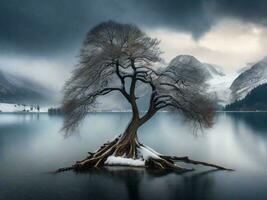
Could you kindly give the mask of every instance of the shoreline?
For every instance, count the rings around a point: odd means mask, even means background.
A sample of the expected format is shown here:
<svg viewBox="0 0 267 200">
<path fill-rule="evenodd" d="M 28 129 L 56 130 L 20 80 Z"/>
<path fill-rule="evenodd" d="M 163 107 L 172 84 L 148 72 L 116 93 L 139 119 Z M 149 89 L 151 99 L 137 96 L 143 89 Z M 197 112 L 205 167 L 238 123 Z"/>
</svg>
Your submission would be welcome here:
<svg viewBox="0 0 267 200">
<path fill-rule="evenodd" d="M 0 112 L 0 114 L 42 114 L 59 115 L 63 115 L 63 113 L 54 113 L 50 114 L 49 112 L 25 112 L 21 111 L 23 112 Z M 267 113 L 267 111 L 215 111 L 215 113 Z M 93 112 L 87 112 L 90 113 L 131 113 L 131 111 L 95 111 Z M 160 111 L 162 112 L 158 112 L 161 113 L 166 113 L 169 111 Z M 147 111 L 143 111 L 140 113 L 144 113 Z"/>
</svg>

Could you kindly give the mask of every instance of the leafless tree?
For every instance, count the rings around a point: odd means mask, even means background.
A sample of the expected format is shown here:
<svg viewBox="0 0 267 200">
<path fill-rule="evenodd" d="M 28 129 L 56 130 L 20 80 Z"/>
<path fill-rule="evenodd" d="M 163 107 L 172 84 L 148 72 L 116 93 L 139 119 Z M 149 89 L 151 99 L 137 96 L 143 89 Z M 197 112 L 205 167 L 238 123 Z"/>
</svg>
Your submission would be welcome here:
<svg viewBox="0 0 267 200">
<path fill-rule="evenodd" d="M 159 61 L 161 52 L 159 48 L 159 41 L 149 37 L 137 27 L 131 24 L 122 24 L 110 21 L 99 24 L 93 28 L 87 35 L 80 53 L 80 61 L 73 73 L 73 76 L 66 83 L 65 87 L 64 106 L 63 106 L 66 116 L 63 128 L 67 134 L 75 131 L 79 124 L 89 112 L 94 110 L 97 98 L 112 92 L 120 93 L 122 97 L 126 99 L 131 106 L 132 112 L 132 118 L 123 134 L 119 136 L 112 141 L 105 143 L 100 149 L 93 153 L 83 160 L 76 163 L 71 168 L 77 170 L 85 170 L 93 167 L 98 168 L 104 166 L 107 159 L 110 155 L 135 159 L 144 160 L 145 167 L 160 169 L 166 169 L 187 170 L 175 164 L 175 161 L 183 161 L 188 163 L 208 165 L 220 169 L 226 169 L 226 168 L 206 163 L 191 160 L 186 157 L 181 157 L 165 156 L 158 154 L 138 141 L 137 134 L 138 128 L 152 118 L 155 113 L 162 109 L 167 109 L 178 112 L 185 116 L 191 122 L 202 127 L 209 127 L 212 125 L 213 111 L 213 107 L 212 103 L 207 96 L 205 90 L 205 85 L 203 80 L 196 81 L 189 78 L 191 77 L 182 77 L 175 73 L 175 71 L 167 70 L 160 72 L 153 68 L 153 64 Z M 141 115 L 137 105 L 136 87 L 141 84 L 147 84 L 151 89 L 149 107 L 146 113 Z M 146 157 L 142 153 L 147 150 L 150 156 Z M 60 171 L 67 169 L 63 167 Z"/>
</svg>

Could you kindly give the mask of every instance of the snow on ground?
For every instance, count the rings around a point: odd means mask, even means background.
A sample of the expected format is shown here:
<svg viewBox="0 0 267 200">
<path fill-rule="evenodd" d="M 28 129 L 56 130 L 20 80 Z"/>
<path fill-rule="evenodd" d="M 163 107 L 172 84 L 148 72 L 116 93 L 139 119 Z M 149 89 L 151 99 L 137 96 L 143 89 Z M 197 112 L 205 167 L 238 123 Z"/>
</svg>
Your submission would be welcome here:
<svg viewBox="0 0 267 200">
<path fill-rule="evenodd" d="M 143 147 L 141 146 L 139 150 L 139 153 L 142 155 L 145 160 L 148 160 L 149 158 L 160 159 L 159 155 L 158 157 L 159 154 L 149 147 L 145 146 Z"/>
<path fill-rule="evenodd" d="M 106 161 L 105 162 L 106 165 L 110 165 L 110 166 L 114 165 L 125 166 L 130 166 L 141 167 L 145 166 L 145 161 L 149 159 L 149 158 L 160 159 L 159 154 L 155 151 L 149 147 L 145 146 L 141 146 L 139 147 L 138 148 L 138 154 L 140 157 L 139 159 L 135 159 L 127 158 L 119 156 L 115 156 L 113 155 L 108 157 Z"/>
<path fill-rule="evenodd" d="M 30 105 L 14 104 L 4 103 L 0 103 L 0 112 L 9 112 L 22 113 L 26 112 L 24 113 L 38 113 L 36 112 L 44 113 L 48 111 L 48 108 L 46 107 L 41 107 L 40 105 L 40 109 L 38 112 L 37 105 Z"/>
<path fill-rule="evenodd" d="M 218 103 L 223 106 L 224 106 L 230 103 L 231 101 L 231 92 L 230 87 L 233 82 L 237 77 L 240 74 L 236 73 L 231 73 L 233 74 L 227 74 L 224 76 L 215 76 L 211 79 L 207 81 L 207 84 L 209 84 L 209 92 L 211 93 L 215 93 L 217 100 L 218 98 Z"/>
<path fill-rule="evenodd" d="M 121 157 L 117 156 L 119 157 L 113 156 L 109 156 L 105 162 L 106 165 L 114 165 L 129 166 L 133 166 L 140 167 L 145 166 L 145 161 L 140 159 L 134 159 Z"/>
</svg>

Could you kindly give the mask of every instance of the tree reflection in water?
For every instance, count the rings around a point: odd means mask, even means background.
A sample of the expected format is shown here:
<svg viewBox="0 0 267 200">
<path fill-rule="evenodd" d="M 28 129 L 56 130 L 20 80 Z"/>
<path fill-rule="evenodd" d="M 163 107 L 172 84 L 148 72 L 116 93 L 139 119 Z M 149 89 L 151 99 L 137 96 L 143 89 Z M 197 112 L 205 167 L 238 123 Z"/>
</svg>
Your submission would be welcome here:
<svg viewBox="0 0 267 200">
<path fill-rule="evenodd" d="M 214 178 L 212 173 L 217 172 L 217 170 L 213 170 L 198 172 L 193 172 L 181 174 L 181 173 L 168 172 L 160 173 L 156 171 L 147 170 L 138 168 L 132 169 L 124 167 L 111 167 L 100 170 L 93 170 L 87 173 L 92 177 L 97 176 L 97 180 L 101 177 L 105 179 L 110 179 L 118 184 L 118 182 L 123 185 L 119 186 L 126 189 L 122 193 L 126 192 L 127 199 L 131 200 L 154 199 L 186 199 L 190 200 L 201 199 L 214 199 L 215 195 L 213 189 L 214 182 Z M 98 193 L 94 196 L 103 199 L 111 199 L 110 194 L 109 196 L 105 194 L 105 188 L 108 187 L 109 181 L 101 181 L 94 185 L 95 188 L 90 189 Z M 91 193 L 87 195 L 89 198 L 92 194 Z M 92 185 L 91 178 L 89 185 Z"/>
</svg>

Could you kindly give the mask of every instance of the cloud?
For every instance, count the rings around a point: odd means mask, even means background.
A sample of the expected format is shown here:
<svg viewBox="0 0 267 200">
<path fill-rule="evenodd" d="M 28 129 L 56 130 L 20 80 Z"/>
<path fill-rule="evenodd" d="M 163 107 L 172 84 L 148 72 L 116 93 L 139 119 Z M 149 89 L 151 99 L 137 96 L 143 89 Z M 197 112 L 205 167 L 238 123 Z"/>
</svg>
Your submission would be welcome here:
<svg viewBox="0 0 267 200">
<path fill-rule="evenodd" d="M 203 62 L 213 63 L 222 66 L 227 71 L 235 71 L 244 66 L 249 62 L 256 62 L 266 56 L 267 48 L 267 28 L 263 26 L 232 19 L 224 19 L 212 27 L 213 28 L 197 41 L 192 38 L 190 34 L 176 32 L 168 29 L 148 30 L 146 31 L 152 36 L 161 39 L 161 48 L 164 52 L 163 57 L 167 63 L 168 62 L 177 55 L 183 54 L 187 54 L 195 56 L 198 59 Z"/>
<path fill-rule="evenodd" d="M 161 39 L 161 47 L 165 52 L 164 57 L 167 62 L 178 54 L 191 54 L 203 61 L 221 65 L 230 70 L 235 70 L 239 67 L 246 65 L 246 62 L 255 62 L 265 56 L 267 49 L 267 0 L 261 0 L 97 0 L 28 0 L 24 1 L 18 0 L 0 0 L 0 28 L 0 69 L 16 73 L 36 79 L 46 84 L 50 87 L 60 88 L 63 84 L 77 60 L 79 49 L 86 34 L 92 27 L 104 21 L 111 20 L 126 23 L 135 23 L 147 32 L 151 36 Z"/>
<path fill-rule="evenodd" d="M 12 74 L 16 74 L 36 81 L 44 84 L 48 88 L 59 91 L 62 87 L 66 79 L 70 76 L 74 63 L 65 62 L 61 60 L 62 61 L 51 60 L 43 58 L 22 57 L 20 56 L 16 57 L 12 57 L 0 56 L 0 70 L 11 73 Z"/>
<path fill-rule="evenodd" d="M 199 39 L 207 32 L 222 18 L 227 17 L 233 17 L 245 21 L 267 26 L 267 0 L 201 0 L 197 1 L 193 0 L 129 0 L 125 1 L 115 0 L 102 0 L 98 1 L 88 0 L 48 0 L 44 1 L 40 0 L 29 0 L 25 1 L 17 0 L 1 0 L 0 5 L 0 14 L 1 12 L 0 25 L 1 29 L 0 36 L 0 53 L 17 52 L 21 54 L 44 56 L 53 56 L 75 51 L 78 49 L 87 31 L 96 24 L 110 19 L 128 23 L 135 23 L 140 26 L 148 28 L 167 28 L 172 30 L 191 34 L 194 39 Z"/>
</svg>

